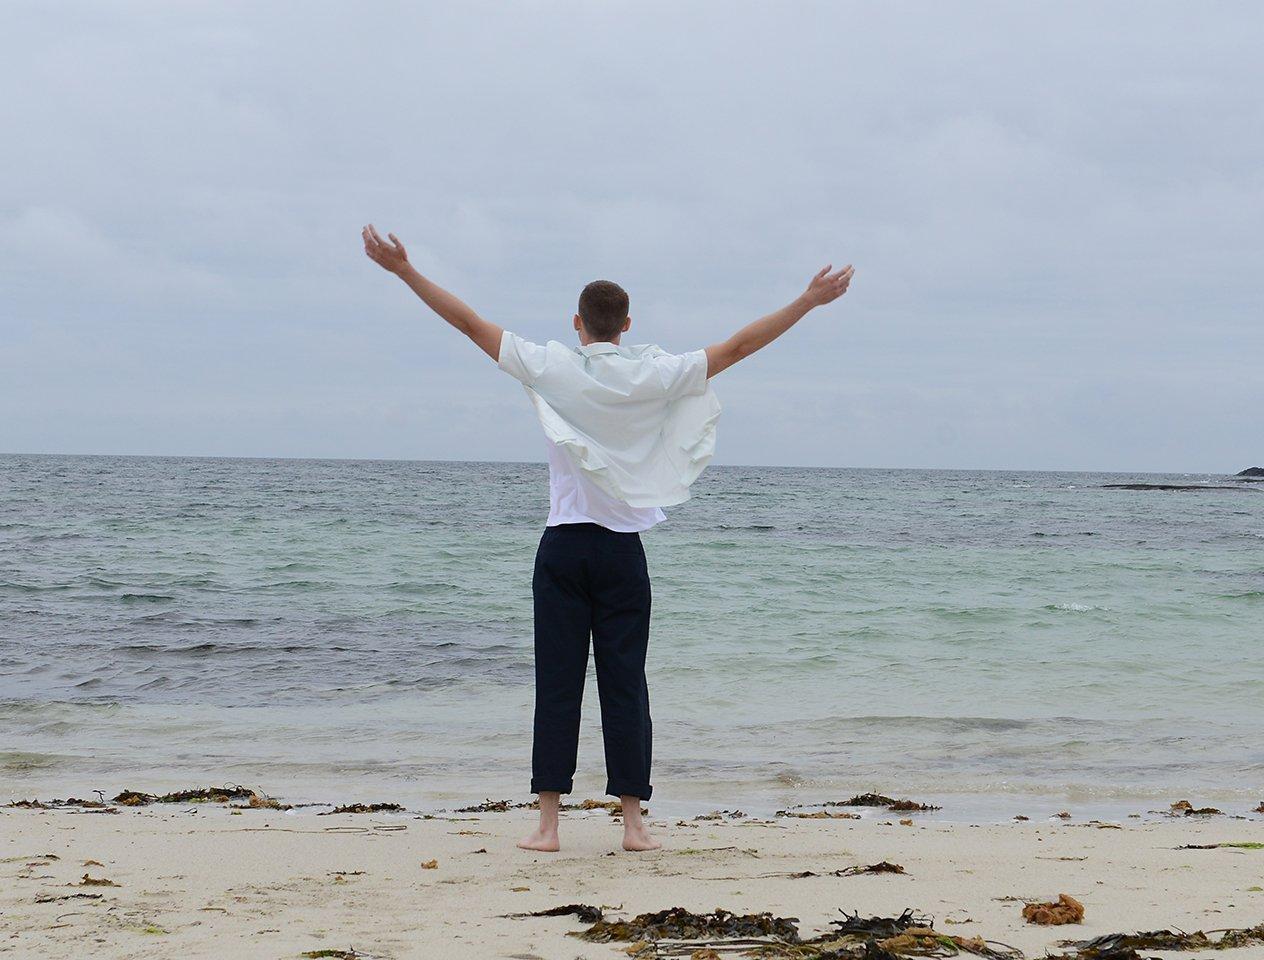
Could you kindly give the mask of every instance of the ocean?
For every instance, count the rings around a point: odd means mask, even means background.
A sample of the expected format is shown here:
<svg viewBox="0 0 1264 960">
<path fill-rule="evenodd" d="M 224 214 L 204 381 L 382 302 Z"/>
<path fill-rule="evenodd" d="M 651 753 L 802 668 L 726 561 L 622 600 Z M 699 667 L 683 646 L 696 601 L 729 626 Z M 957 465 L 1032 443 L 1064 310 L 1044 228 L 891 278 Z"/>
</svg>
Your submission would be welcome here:
<svg viewBox="0 0 1264 960">
<path fill-rule="evenodd" d="M 711 467 L 664 524 L 644 535 L 655 594 L 648 674 L 655 733 L 655 803 L 668 812 L 739 807 L 758 812 L 874 791 L 941 803 L 946 817 L 988 819 L 1056 811 L 1147 812 L 1179 799 L 1238 807 L 1264 798 L 1264 488 L 1214 476 L 749 467 Z M 395 801 L 423 811 L 491 798 L 528 799 L 532 681 L 530 570 L 548 506 L 544 464 L 0 455 L 0 799 L 240 782 L 292 801 Z M 575 796 L 599 796 L 605 782 L 591 666 Z M 1192 491 L 1103 489 L 1125 482 L 1234 486 Z"/>
</svg>

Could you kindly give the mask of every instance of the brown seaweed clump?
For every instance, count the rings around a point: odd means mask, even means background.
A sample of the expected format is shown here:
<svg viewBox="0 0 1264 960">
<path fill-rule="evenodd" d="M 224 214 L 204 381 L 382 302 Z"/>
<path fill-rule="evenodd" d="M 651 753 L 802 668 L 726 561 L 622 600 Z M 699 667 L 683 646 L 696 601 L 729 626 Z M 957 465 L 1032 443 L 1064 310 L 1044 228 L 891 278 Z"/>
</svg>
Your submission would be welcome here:
<svg viewBox="0 0 1264 960">
<path fill-rule="evenodd" d="M 605 921 L 599 908 L 581 904 L 572 904 L 532 914 L 516 914 L 512 916 L 553 916 L 574 914 L 582 919 L 597 916 L 590 929 L 572 934 L 582 939 L 599 942 L 627 942 L 626 954 L 640 958 L 688 956 L 694 960 L 721 956 L 716 948 L 766 960 L 898 960 L 909 957 L 951 958 L 965 952 L 990 960 L 1022 960 L 1021 951 L 977 937 L 955 937 L 935 931 L 932 920 L 907 909 L 897 917 L 867 917 L 849 913 L 832 923 L 833 930 L 806 941 L 799 936 L 796 918 L 777 917 L 769 913 L 739 915 L 719 908 L 709 914 L 695 914 L 680 907 L 639 915 L 627 921 Z"/>
<path fill-rule="evenodd" d="M 156 803 L 227 803 L 232 800 L 240 800 L 249 802 L 253 798 L 263 799 L 253 789 L 239 785 L 228 785 L 220 787 L 194 788 L 170 793 L 160 796 L 127 789 L 120 792 L 111 802 L 125 806 L 141 806 Z"/>
<path fill-rule="evenodd" d="M 1223 811 L 1213 807 L 1196 808 L 1187 800 L 1180 800 L 1170 805 L 1170 813 L 1174 816 L 1199 816 L 1222 815 Z"/>
<path fill-rule="evenodd" d="M 1251 928 L 1234 928 L 1212 932 L 1221 934 L 1215 938 L 1202 931 L 1187 933 L 1171 930 L 1163 930 L 1125 934 L 1115 933 L 1100 936 L 1087 941 L 1063 941 L 1058 945 L 1071 948 L 1072 952 L 1055 960 L 1126 960 L 1137 957 L 1137 950 L 1184 951 L 1216 950 L 1243 947 L 1264 943 L 1264 923 Z"/>
<path fill-rule="evenodd" d="M 62 807 L 74 807 L 105 812 L 118 812 L 111 809 L 108 803 L 102 800 L 88 800 L 73 797 L 65 799 L 52 799 L 45 801 L 37 799 L 16 801 L 3 805 L 9 808 L 47 810 Z"/>
<path fill-rule="evenodd" d="M 1027 903 L 1022 910 L 1022 918 L 1029 923 L 1041 925 L 1057 925 L 1081 923 L 1085 912 L 1082 903 L 1067 894 L 1061 893 L 1056 902 L 1046 903 Z"/>
<path fill-rule="evenodd" d="M 837 805 L 850 806 L 876 806 L 885 807 L 892 811 L 931 811 L 941 809 L 937 806 L 921 803 L 908 799 L 895 799 L 879 794 L 867 793 L 853 797 Z"/>
<path fill-rule="evenodd" d="M 588 930 L 573 934 L 581 939 L 596 942 L 641 942 L 667 939 L 680 940 L 704 940 L 770 937 L 793 943 L 799 940 L 797 918 L 774 917 L 770 912 L 739 915 L 720 908 L 709 914 L 695 914 L 679 906 L 660 911 L 638 915 L 630 920 L 620 921 L 598 920 Z"/>
<path fill-rule="evenodd" d="M 832 812 L 823 809 L 811 812 L 806 812 L 791 810 L 781 810 L 776 812 L 775 816 L 786 818 L 813 819 L 860 819 L 860 815 L 846 812 Z"/>
<path fill-rule="evenodd" d="M 603 920 L 603 912 L 600 907 L 586 904 L 568 904 L 552 908 L 525 913 L 508 914 L 507 917 L 515 918 L 564 916 L 573 915 L 586 923 L 595 923 Z"/>
<path fill-rule="evenodd" d="M 853 876 L 869 874 L 906 874 L 905 868 L 899 864 L 887 861 L 881 861 L 877 863 L 848 868 L 833 872 L 837 876 Z"/>
<path fill-rule="evenodd" d="M 341 814 L 359 814 L 383 812 L 401 812 L 405 809 L 401 805 L 394 803 L 374 803 L 368 804 L 357 803 L 348 805 L 336 806 L 333 810 L 321 812 L 318 816 Z"/>
<path fill-rule="evenodd" d="M 927 812 L 941 809 L 941 807 L 922 803 L 909 799 L 899 799 L 876 793 L 864 793 L 852 797 L 844 801 L 828 801 L 819 805 L 823 807 L 882 807 L 894 812 Z"/>
<path fill-rule="evenodd" d="M 993 960 L 1022 960 L 1021 952 L 1004 945 L 991 943 L 980 937 L 961 937 L 948 935 L 935 930 L 931 918 L 917 915 L 909 908 L 896 917 L 862 917 L 858 914 L 844 914 L 844 919 L 832 922 L 834 930 L 811 940 L 802 942 L 795 952 L 782 955 L 807 960 L 892 960 L 909 956 L 942 958 L 955 956 L 963 952 Z"/>
<path fill-rule="evenodd" d="M 796 918 L 775 917 L 769 913 L 738 915 L 718 908 L 711 914 L 694 914 L 680 907 L 639 915 L 627 921 L 606 921 L 600 908 L 583 904 L 571 904 L 533 913 L 509 915 L 516 917 L 574 915 L 593 926 L 572 936 L 599 942 L 621 941 L 629 944 L 624 952 L 636 958 L 688 957 L 692 960 L 709 960 L 734 954 L 764 960 L 906 960 L 910 958 L 950 959 L 965 953 L 989 960 L 1024 960 L 1024 954 L 1016 948 L 980 937 L 956 937 L 934 930 L 933 920 L 907 909 L 894 918 L 843 913 L 843 919 L 831 922 L 833 929 L 809 940 L 799 938 Z M 1106 935 L 1085 941 L 1060 941 L 1071 952 L 1047 955 L 1045 960 L 1143 960 L 1137 950 L 1178 951 L 1216 950 L 1264 944 L 1264 922 L 1257 926 L 1187 934 L 1171 930 Z M 1082 905 L 1063 893 L 1057 904 L 1029 905 L 1048 907 L 1077 906 L 1082 917 Z"/>
<path fill-rule="evenodd" d="M 495 800 L 487 799 L 483 803 L 454 809 L 454 813 L 471 814 L 507 812 L 514 809 L 526 809 L 535 806 L 534 802 L 514 803 L 508 800 Z"/>
<path fill-rule="evenodd" d="M 92 886 L 115 887 L 120 885 L 106 878 L 93 878 L 85 872 L 78 884 L 71 884 L 74 886 Z"/>
</svg>

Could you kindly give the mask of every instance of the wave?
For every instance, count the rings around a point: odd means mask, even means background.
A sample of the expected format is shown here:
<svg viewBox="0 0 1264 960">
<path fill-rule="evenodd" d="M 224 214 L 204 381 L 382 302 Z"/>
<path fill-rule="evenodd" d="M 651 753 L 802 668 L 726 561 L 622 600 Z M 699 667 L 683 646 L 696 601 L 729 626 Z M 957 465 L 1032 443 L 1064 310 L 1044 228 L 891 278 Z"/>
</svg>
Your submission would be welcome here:
<svg viewBox="0 0 1264 960">
<path fill-rule="evenodd" d="M 1044 605 L 1042 609 L 1055 612 L 1085 613 L 1087 612 L 1108 611 L 1109 608 L 1096 605 L 1088 605 L 1072 602 L 1064 602 L 1060 603 L 1053 603 Z"/>
<path fill-rule="evenodd" d="M 33 584 L 10 581 L 8 582 L 0 582 L 0 591 L 11 591 L 19 593 L 63 592 L 74 589 L 70 584 Z"/>
</svg>

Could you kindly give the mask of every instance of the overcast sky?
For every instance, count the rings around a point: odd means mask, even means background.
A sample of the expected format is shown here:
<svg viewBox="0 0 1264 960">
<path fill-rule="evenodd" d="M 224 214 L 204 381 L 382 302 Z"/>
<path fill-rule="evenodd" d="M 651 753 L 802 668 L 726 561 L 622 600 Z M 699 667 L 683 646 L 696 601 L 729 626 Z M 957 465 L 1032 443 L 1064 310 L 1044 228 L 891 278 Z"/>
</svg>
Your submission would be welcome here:
<svg viewBox="0 0 1264 960">
<path fill-rule="evenodd" d="M 544 446 L 521 388 L 362 255 L 358 228 L 368 220 L 401 236 L 419 269 L 524 337 L 569 341 L 577 291 L 591 278 L 617 279 L 631 292 L 634 337 L 680 351 L 699 348 L 793 298 L 820 265 L 857 265 L 851 292 L 715 382 L 723 407 L 717 463 L 1232 471 L 1264 458 L 1264 13 L 1258 3 L 451 3 L 9 2 L 0 50 L 0 451 L 541 460 Z"/>
</svg>

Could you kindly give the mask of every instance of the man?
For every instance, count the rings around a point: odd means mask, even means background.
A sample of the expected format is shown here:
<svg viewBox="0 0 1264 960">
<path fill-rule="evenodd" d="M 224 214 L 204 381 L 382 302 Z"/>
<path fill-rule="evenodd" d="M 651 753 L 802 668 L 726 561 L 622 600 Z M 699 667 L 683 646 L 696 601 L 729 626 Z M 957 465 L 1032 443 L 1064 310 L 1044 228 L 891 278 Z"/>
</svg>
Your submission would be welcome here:
<svg viewBox="0 0 1264 960">
<path fill-rule="evenodd" d="M 573 324 L 580 346 L 532 344 L 481 317 L 464 302 L 419 274 L 409 262 L 405 248 L 392 233 L 385 241 L 370 224 L 361 231 L 367 256 L 400 278 L 438 315 L 467 336 L 502 368 L 524 384 L 549 442 L 550 512 L 536 558 L 533 578 L 536 688 L 531 790 L 539 796 L 540 826 L 518 845 L 535 851 L 557 851 L 560 796 L 572 790 L 590 637 L 595 656 L 609 792 L 622 800 L 625 850 L 642 851 L 660 847 L 642 822 L 641 801 L 650 799 L 651 725 L 644 669 L 650 621 L 650 584 L 639 534 L 665 518 L 661 508 L 687 500 L 689 486 L 711 459 L 719 407 L 708 380 L 773 341 L 813 309 L 845 294 L 853 273 L 851 265 L 832 274 L 830 265 L 815 274 L 804 293 L 786 306 L 742 328 L 727 340 L 688 354 L 671 355 L 654 346 L 623 346 L 620 338 L 631 326 L 628 295 L 612 281 L 595 281 L 583 289 Z"/>
</svg>

